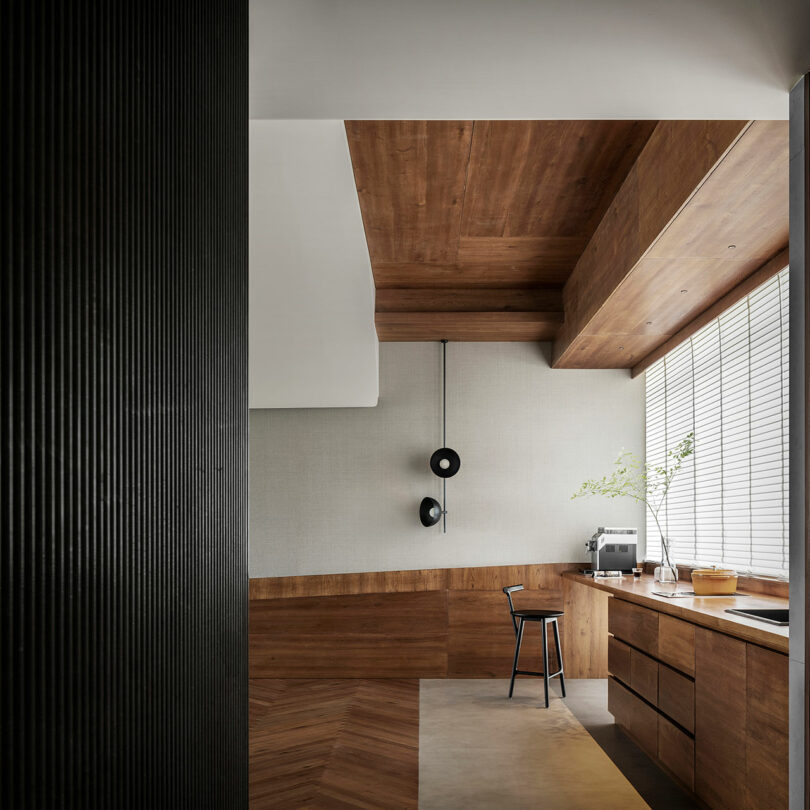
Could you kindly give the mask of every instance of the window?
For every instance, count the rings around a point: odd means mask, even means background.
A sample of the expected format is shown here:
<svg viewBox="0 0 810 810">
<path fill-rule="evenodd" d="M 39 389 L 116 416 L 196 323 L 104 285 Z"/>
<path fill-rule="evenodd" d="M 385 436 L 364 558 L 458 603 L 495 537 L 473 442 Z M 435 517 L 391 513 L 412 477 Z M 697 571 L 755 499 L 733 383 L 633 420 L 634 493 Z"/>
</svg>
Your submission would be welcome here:
<svg viewBox="0 0 810 810">
<path fill-rule="evenodd" d="M 694 451 L 673 483 L 668 500 L 659 517 L 665 535 L 671 539 L 673 560 L 686 564 L 727 565 L 743 571 L 787 577 L 788 567 L 788 272 L 787 267 L 649 368 L 646 373 L 646 461 L 652 465 L 666 465 L 666 453 L 690 432 L 694 432 Z M 647 518 L 647 559 L 661 559 L 659 535 L 652 517 Z"/>
</svg>

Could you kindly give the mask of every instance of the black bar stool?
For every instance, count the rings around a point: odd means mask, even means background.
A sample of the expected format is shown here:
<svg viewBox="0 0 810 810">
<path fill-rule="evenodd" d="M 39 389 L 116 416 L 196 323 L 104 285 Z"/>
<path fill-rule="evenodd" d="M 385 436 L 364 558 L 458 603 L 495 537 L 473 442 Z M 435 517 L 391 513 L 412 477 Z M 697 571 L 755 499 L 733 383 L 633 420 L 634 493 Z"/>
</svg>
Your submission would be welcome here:
<svg viewBox="0 0 810 810">
<path fill-rule="evenodd" d="M 516 674 L 544 677 L 545 707 L 549 708 L 549 679 L 559 676 L 562 697 L 565 697 L 564 671 L 558 627 L 557 618 L 564 615 L 563 611 L 539 609 L 515 610 L 512 599 L 512 593 L 523 589 L 523 584 L 503 587 L 503 591 L 507 596 L 513 625 L 516 637 L 515 653 L 508 697 L 512 699 Z M 543 672 L 525 671 L 517 669 L 525 622 L 540 622 L 542 632 Z M 553 673 L 549 673 L 547 627 L 547 622 L 552 624 L 559 670 Z"/>
</svg>

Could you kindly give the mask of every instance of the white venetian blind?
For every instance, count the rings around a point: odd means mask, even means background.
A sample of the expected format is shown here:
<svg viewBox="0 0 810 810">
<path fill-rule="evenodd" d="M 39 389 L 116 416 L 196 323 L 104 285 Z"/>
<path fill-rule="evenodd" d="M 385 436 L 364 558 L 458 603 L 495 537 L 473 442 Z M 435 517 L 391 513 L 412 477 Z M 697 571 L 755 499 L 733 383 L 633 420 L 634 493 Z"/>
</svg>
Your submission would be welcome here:
<svg viewBox="0 0 810 810">
<path fill-rule="evenodd" d="M 786 268 L 649 368 L 646 373 L 646 459 L 648 464 L 666 466 L 666 453 L 690 432 L 694 432 L 694 453 L 685 462 L 658 517 L 670 542 L 674 561 L 690 564 L 733 566 L 740 571 L 788 576 L 788 272 Z M 647 559 L 661 559 L 658 528 L 648 513 L 647 524 Z"/>
</svg>

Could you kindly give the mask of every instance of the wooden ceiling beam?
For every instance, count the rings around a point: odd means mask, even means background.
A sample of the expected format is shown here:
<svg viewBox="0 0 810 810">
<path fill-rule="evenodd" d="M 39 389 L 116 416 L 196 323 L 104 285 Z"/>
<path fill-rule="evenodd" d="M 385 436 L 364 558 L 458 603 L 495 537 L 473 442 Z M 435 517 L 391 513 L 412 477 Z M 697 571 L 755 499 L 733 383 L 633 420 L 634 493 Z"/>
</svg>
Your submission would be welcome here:
<svg viewBox="0 0 810 810">
<path fill-rule="evenodd" d="M 718 317 L 786 267 L 789 262 L 789 252 L 786 247 L 723 297 L 718 300 L 691 322 L 649 354 L 632 368 L 631 377 L 637 377 L 658 360 L 681 344 L 703 327 Z"/>
<path fill-rule="evenodd" d="M 456 341 L 548 341 L 554 339 L 563 320 L 562 311 L 532 312 L 381 312 L 377 311 L 375 320 L 379 341 L 431 341 L 445 339 Z"/>
<path fill-rule="evenodd" d="M 468 288 L 418 288 L 378 289 L 376 293 L 376 312 L 538 312 L 553 311 L 562 313 L 562 285 L 557 286 L 522 289 L 472 287 Z"/>
<path fill-rule="evenodd" d="M 656 126 L 578 261 L 564 288 L 563 297 L 566 316 L 553 350 L 553 367 L 558 368 L 595 367 L 579 355 L 588 355 L 593 344 L 593 322 L 619 288 L 627 282 L 648 252 L 751 124 L 745 121 L 661 121 Z M 630 320 L 634 313 L 615 312 L 615 321 L 604 326 L 621 333 L 623 320 Z M 614 362 L 610 356 L 603 356 L 596 366 L 609 367 Z"/>
</svg>

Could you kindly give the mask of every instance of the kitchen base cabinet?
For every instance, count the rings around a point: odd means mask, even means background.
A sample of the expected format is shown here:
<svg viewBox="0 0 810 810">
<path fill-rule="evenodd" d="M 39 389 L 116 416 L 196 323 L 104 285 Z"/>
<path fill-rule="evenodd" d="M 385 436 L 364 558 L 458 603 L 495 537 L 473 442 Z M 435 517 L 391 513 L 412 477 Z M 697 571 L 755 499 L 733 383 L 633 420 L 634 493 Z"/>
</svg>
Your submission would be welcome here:
<svg viewBox="0 0 810 810">
<path fill-rule="evenodd" d="M 690 790 L 694 792 L 695 748 L 695 741 L 663 716 L 658 715 L 658 757 L 662 764 L 682 783 Z"/>
<path fill-rule="evenodd" d="M 695 631 L 695 792 L 710 808 L 743 808 L 746 802 L 746 642 L 698 626 Z"/>
<path fill-rule="evenodd" d="M 639 746 L 651 756 L 656 758 L 658 749 L 658 716 L 656 711 L 623 685 L 611 677 L 608 681 L 608 711 L 613 714 L 617 724 L 626 730 Z"/>
<path fill-rule="evenodd" d="M 747 644 L 746 671 L 748 702 L 746 737 L 746 806 L 752 810 L 763 808 L 788 808 L 788 659 L 785 655 L 753 645 Z"/>
<path fill-rule="evenodd" d="M 788 655 L 757 644 L 613 597 L 609 602 L 609 660 L 608 707 L 618 725 L 627 732 L 640 747 L 697 797 L 702 806 L 719 810 L 779 810 L 788 808 Z"/>
</svg>

